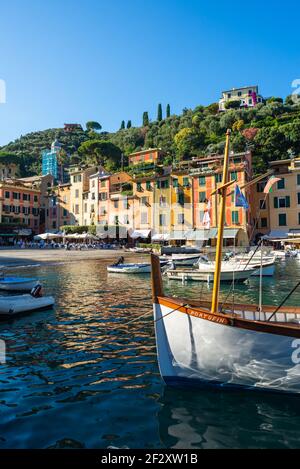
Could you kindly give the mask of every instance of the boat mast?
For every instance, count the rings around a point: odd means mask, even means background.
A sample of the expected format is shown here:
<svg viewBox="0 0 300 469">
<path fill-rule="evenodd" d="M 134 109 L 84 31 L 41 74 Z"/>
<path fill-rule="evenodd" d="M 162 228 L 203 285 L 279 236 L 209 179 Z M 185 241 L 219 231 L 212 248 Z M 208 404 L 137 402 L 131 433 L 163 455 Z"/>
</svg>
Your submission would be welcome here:
<svg viewBox="0 0 300 469">
<path fill-rule="evenodd" d="M 222 257 L 223 239 L 225 216 L 226 203 L 227 187 L 232 184 L 228 182 L 229 157 L 230 135 L 231 132 L 228 128 L 226 135 L 226 142 L 224 158 L 223 171 L 222 185 L 218 188 L 217 192 L 221 195 L 221 200 L 219 217 L 218 228 L 218 232 L 216 252 L 216 257 L 214 279 L 211 312 L 216 314 L 218 311 L 219 299 L 220 281 L 221 269 Z"/>
</svg>

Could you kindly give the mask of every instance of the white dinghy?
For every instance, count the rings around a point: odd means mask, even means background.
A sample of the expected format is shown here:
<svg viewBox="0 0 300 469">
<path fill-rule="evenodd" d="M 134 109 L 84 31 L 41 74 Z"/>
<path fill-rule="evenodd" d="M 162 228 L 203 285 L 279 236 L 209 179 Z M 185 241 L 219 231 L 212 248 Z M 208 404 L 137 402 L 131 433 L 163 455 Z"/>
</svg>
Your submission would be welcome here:
<svg viewBox="0 0 300 469">
<path fill-rule="evenodd" d="M 41 285 L 36 285 L 30 294 L 12 296 L 0 297 L 0 319 L 13 317 L 18 314 L 36 311 L 44 309 L 48 309 L 52 308 L 55 303 L 54 297 L 50 296 L 41 297 Z"/>
</svg>

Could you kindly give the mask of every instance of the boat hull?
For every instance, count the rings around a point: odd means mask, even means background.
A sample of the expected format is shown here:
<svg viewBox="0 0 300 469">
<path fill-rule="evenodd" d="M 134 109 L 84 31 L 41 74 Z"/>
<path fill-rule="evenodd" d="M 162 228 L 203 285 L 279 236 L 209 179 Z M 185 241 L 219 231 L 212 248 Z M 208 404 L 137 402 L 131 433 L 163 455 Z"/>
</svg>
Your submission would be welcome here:
<svg viewBox="0 0 300 469">
<path fill-rule="evenodd" d="M 154 312 L 158 358 L 161 375 L 167 384 L 175 384 L 204 385 L 228 387 L 242 387 L 250 389 L 277 392 L 285 392 L 300 393 L 300 340 L 294 337 L 254 331 L 228 325 L 223 323 L 222 317 L 213 318 L 207 310 L 203 317 L 198 317 L 178 311 L 174 311 L 179 305 L 175 303 L 164 301 L 165 305 L 159 302 L 154 304 Z"/>
<path fill-rule="evenodd" d="M 39 283 L 37 279 L 22 279 L 15 277 L 5 277 L 0 279 L 0 290 L 9 291 L 13 291 L 28 292 L 30 291 Z"/>
<path fill-rule="evenodd" d="M 53 307 L 55 301 L 53 297 L 45 297 L 35 298 L 30 295 L 20 295 L 18 296 L 11 296 L 0 298 L 0 318 L 5 317 L 12 317 L 19 314 L 31 312 L 39 310 Z"/>
<path fill-rule="evenodd" d="M 196 269 L 188 271 L 172 270 L 166 272 L 169 279 L 174 280 L 179 280 L 183 282 L 188 281 L 199 281 L 208 283 L 213 282 L 214 278 L 214 271 L 208 272 L 203 271 Z M 234 278 L 235 282 L 243 282 L 247 280 L 252 274 L 254 270 L 241 270 L 234 273 Z M 232 271 L 225 272 L 223 271 L 221 272 L 220 281 L 223 282 L 233 282 L 233 275 Z"/>
</svg>

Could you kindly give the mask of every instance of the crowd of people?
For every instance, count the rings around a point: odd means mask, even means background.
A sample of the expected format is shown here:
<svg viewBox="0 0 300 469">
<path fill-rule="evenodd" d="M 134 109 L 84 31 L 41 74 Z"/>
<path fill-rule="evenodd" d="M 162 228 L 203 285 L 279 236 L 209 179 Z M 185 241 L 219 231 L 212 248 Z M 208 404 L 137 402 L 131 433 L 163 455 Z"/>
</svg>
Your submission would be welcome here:
<svg viewBox="0 0 300 469">
<path fill-rule="evenodd" d="M 15 238 L 13 241 L 8 244 L 2 239 L 0 239 L 0 246 L 13 246 L 19 249 L 61 249 L 70 250 L 105 249 L 118 249 L 122 248 L 121 244 L 116 241 L 110 242 L 112 243 L 102 241 L 84 242 L 72 242 L 68 241 L 62 242 L 57 242 L 54 240 L 45 241 L 47 240 L 37 240 L 19 239 Z"/>
</svg>

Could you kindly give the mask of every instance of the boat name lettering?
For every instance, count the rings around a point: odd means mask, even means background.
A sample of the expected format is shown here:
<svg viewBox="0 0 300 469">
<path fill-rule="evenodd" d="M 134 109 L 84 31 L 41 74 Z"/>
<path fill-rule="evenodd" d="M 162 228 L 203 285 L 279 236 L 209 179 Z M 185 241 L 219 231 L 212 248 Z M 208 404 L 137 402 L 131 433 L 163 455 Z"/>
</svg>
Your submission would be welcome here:
<svg viewBox="0 0 300 469">
<path fill-rule="evenodd" d="M 188 310 L 188 314 L 203 319 L 222 324 L 227 325 L 229 324 L 229 321 L 225 318 L 214 315 L 207 313 L 202 312 L 193 310 Z"/>
</svg>

